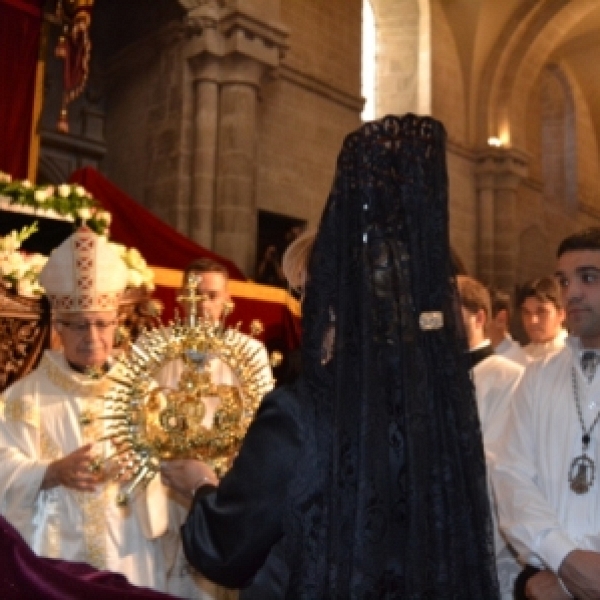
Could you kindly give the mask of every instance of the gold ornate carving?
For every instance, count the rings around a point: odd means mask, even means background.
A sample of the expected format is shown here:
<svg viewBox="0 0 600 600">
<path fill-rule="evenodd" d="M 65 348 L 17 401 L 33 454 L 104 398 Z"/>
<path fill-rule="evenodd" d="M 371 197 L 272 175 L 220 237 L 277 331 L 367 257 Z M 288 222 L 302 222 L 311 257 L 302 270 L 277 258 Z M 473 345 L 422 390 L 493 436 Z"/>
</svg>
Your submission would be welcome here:
<svg viewBox="0 0 600 600">
<path fill-rule="evenodd" d="M 49 342 L 49 312 L 44 302 L 40 299 L 19 296 L 9 289 L 0 280 L 0 390 L 5 389 L 35 367 L 43 350 Z"/>
</svg>

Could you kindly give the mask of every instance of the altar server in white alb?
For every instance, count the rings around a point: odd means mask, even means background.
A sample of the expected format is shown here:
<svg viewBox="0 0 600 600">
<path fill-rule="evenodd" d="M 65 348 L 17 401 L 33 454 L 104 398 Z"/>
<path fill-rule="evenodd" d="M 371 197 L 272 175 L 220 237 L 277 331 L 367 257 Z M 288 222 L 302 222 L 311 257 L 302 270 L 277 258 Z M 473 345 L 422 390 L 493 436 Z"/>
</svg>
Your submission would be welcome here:
<svg viewBox="0 0 600 600">
<path fill-rule="evenodd" d="M 561 288 L 570 334 L 564 349 L 528 365 L 513 401 L 502 444 L 498 444 L 493 478 L 498 504 L 500 525 L 527 566 L 517 581 L 515 597 L 533 599 L 600 598 L 600 482 L 597 477 L 600 464 L 600 374 L 595 368 L 600 352 L 600 228 L 594 228 L 569 236 L 559 245 L 556 278 Z"/>
<path fill-rule="evenodd" d="M 166 498 L 158 481 L 136 496 L 129 507 L 117 507 L 116 498 L 121 486 L 103 473 L 93 472 L 92 462 L 115 453 L 109 442 L 100 442 L 108 422 L 97 418 L 104 414 L 104 401 L 101 397 L 114 385 L 110 377 L 119 376 L 122 366 L 112 360 L 113 343 L 117 322 L 119 301 L 127 281 L 127 268 L 105 239 L 82 227 L 52 252 L 39 278 L 51 303 L 53 323 L 63 347 L 62 351 L 46 351 L 38 368 L 5 391 L 0 403 L 0 513 L 13 524 L 38 555 L 88 563 L 97 568 L 123 573 L 131 583 L 161 590 L 165 588 L 165 568 L 158 536 L 166 531 Z"/>
<path fill-rule="evenodd" d="M 490 294 L 483 284 L 471 277 L 459 275 L 457 280 L 462 312 L 472 365 L 472 374 L 475 390 L 478 412 L 481 423 L 486 461 L 489 466 L 489 458 L 494 455 L 496 445 L 501 442 L 501 435 L 509 413 L 511 399 L 523 373 L 523 367 L 510 359 L 496 354 L 485 332 L 492 312 Z M 516 559 L 516 554 L 499 531 L 497 521 L 497 511 L 494 498 L 490 495 L 494 528 L 494 536 L 496 563 L 502 600 L 512 600 L 514 581 L 521 569 Z"/>
</svg>

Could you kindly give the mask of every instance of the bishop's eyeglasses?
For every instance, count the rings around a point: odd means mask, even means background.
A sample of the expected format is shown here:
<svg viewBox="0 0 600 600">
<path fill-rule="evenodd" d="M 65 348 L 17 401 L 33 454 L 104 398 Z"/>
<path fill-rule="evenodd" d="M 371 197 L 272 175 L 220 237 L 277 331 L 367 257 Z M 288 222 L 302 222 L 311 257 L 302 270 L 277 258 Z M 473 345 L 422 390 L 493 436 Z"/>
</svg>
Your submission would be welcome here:
<svg viewBox="0 0 600 600">
<path fill-rule="evenodd" d="M 106 321 L 102 320 L 90 321 L 74 321 L 58 320 L 55 322 L 59 323 L 71 331 L 78 333 L 84 333 L 94 328 L 99 332 L 103 332 L 116 325 L 117 323 L 117 319 Z"/>
</svg>

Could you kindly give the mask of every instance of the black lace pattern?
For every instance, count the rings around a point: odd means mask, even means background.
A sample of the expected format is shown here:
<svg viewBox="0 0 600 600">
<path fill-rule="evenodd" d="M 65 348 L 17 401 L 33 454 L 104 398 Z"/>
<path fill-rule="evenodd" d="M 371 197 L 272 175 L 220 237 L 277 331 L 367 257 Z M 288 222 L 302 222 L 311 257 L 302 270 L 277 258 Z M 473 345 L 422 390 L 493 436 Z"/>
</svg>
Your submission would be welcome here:
<svg viewBox="0 0 600 600">
<path fill-rule="evenodd" d="M 322 217 L 311 260 L 303 314 L 303 374 L 298 388 L 307 420 L 305 449 L 290 488 L 290 501 L 284 526 L 287 561 L 291 568 L 288 598 L 319 599 L 495 599 L 498 595 L 482 440 L 450 256 L 444 128 L 435 119 L 406 115 L 368 123 L 346 138 L 339 156 L 335 181 Z M 421 312 L 443 312 L 444 327 L 424 332 L 418 324 Z M 335 333 L 331 359 L 323 361 L 323 341 L 333 324 Z"/>
</svg>

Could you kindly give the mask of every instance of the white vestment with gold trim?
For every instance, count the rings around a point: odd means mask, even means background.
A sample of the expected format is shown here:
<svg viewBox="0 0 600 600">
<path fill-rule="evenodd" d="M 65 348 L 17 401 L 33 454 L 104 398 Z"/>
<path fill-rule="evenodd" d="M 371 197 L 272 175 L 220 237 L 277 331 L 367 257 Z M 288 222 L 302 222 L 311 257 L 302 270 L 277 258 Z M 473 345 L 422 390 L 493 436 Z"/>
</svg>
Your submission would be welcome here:
<svg viewBox="0 0 600 600">
<path fill-rule="evenodd" d="M 139 490 L 127 508 L 118 507 L 115 500 L 121 485 L 111 481 L 99 485 L 94 493 L 80 492 L 61 486 L 45 490 L 40 489 L 48 463 L 63 457 L 86 444 L 95 442 L 102 437 L 110 422 L 96 419 L 89 425 L 81 426 L 82 416 L 98 417 L 104 415 L 104 402 L 101 397 L 114 385 L 107 377 L 95 380 L 70 369 L 62 353 L 55 351 L 46 351 L 39 368 L 6 390 L 0 400 L 0 512 L 21 534 L 34 551 L 41 556 L 88 563 L 99 569 L 122 573 L 134 584 L 161 590 L 166 589 L 164 558 L 158 537 L 166 531 L 166 495 L 157 477 L 146 490 Z M 106 457 L 115 452 L 108 441 L 95 444 L 93 451 Z M 109 375 L 116 375 L 122 367 L 118 364 L 111 368 Z"/>
</svg>

